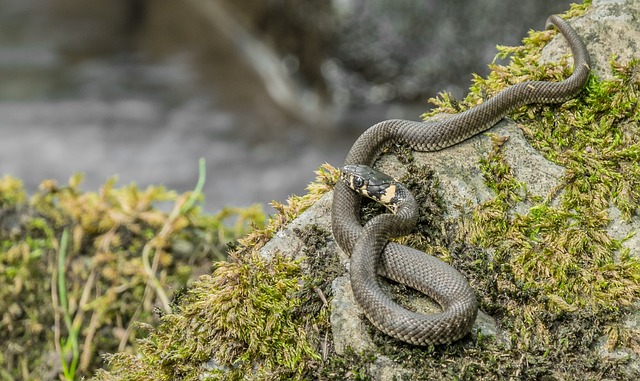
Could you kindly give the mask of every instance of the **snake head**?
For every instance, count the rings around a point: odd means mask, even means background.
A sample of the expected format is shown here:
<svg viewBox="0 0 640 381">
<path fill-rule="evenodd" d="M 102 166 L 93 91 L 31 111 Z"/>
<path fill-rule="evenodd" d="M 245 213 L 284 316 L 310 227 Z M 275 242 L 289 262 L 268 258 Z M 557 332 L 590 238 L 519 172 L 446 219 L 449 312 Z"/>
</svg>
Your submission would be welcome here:
<svg viewBox="0 0 640 381">
<path fill-rule="evenodd" d="M 404 199 L 402 195 L 405 188 L 397 181 L 391 177 L 368 166 L 364 165 L 345 165 L 341 170 L 340 178 L 346 185 L 357 193 L 381 203 L 394 212 L 396 211 L 400 202 Z"/>
</svg>

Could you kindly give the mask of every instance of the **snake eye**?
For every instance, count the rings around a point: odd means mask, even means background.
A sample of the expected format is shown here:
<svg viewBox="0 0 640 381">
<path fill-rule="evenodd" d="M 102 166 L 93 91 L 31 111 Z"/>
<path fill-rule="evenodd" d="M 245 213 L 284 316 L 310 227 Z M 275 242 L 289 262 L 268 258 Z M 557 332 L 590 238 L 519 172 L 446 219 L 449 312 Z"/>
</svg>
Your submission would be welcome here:
<svg viewBox="0 0 640 381">
<path fill-rule="evenodd" d="M 354 187 L 358 189 L 362 187 L 364 185 L 364 181 L 362 177 L 354 177 L 353 179 L 353 183 Z"/>
</svg>

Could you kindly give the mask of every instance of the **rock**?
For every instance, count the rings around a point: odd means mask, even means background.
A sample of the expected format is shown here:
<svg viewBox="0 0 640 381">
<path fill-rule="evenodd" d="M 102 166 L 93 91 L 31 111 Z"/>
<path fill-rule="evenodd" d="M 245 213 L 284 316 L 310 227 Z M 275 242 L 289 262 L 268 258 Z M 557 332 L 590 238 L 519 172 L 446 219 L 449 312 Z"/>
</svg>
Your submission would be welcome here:
<svg viewBox="0 0 640 381">
<path fill-rule="evenodd" d="M 442 376 L 442 369 L 422 369 L 426 364 L 441 363 L 444 368 L 459 360 L 457 371 L 468 372 L 472 369 L 482 369 L 483 374 L 511 378 L 525 377 L 560 379 L 593 375 L 587 367 L 579 364 L 583 356 L 591 361 L 609 361 L 617 364 L 603 371 L 605 376 L 634 378 L 640 374 L 637 349 L 625 346 L 638 341 L 638 298 L 625 307 L 631 318 L 610 320 L 606 325 L 627 333 L 631 339 L 624 342 L 612 339 L 609 328 L 605 329 L 596 319 L 597 313 L 558 295 L 544 295 L 523 285 L 516 283 L 508 287 L 496 285 L 502 292 L 515 294 L 538 303 L 522 317 L 533 330 L 529 332 L 503 326 L 505 322 L 494 318 L 495 312 L 481 310 L 470 337 L 449 347 L 425 348 L 411 347 L 386 338 L 372 327 L 353 298 L 348 275 L 349 259 L 332 240 L 327 243 L 328 250 L 336 250 L 344 271 L 331 282 L 331 325 L 335 356 L 345 355 L 348 349 L 360 353 L 372 353 L 375 360 L 368 364 L 367 374 L 372 380 L 413 379 L 418 375 L 428 380 L 432 373 L 448 379 L 454 375 Z M 567 183 L 574 173 L 547 159 L 541 151 L 535 149 L 517 124 L 507 118 L 487 132 L 441 152 L 413 153 L 413 165 L 433 170 L 438 180 L 437 190 L 442 199 L 444 218 L 442 229 L 455 250 L 466 252 L 477 250 L 472 242 L 474 214 L 479 208 L 496 199 L 496 191 L 488 185 L 479 163 L 499 151 L 501 161 L 510 171 L 517 184 L 524 184 L 507 211 L 511 223 L 531 215 L 532 207 L 552 210 L 561 209 L 566 201 L 563 197 Z M 615 78 L 609 62 L 613 53 L 624 63 L 635 55 L 634 43 L 640 40 L 640 24 L 632 21 L 640 18 L 640 3 L 636 1 L 594 1 L 592 8 L 570 22 L 584 39 L 592 57 L 593 73 L 603 81 Z M 329 193 L 279 233 L 261 251 L 267 257 L 276 250 L 298 257 L 302 243 L 294 231 L 312 223 L 330 232 L 331 193 Z M 624 217 L 620 209 L 612 205 L 607 211 L 610 222 L 604 230 L 613 240 L 624 240 L 621 245 L 635 256 L 640 249 L 640 240 L 633 235 L 640 227 L 640 219 L 637 213 Z M 511 297 L 502 293 L 487 297 L 486 290 L 476 288 L 503 281 L 490 275 L 506 264 L 496 261 L 506 250 L 498 244 L 484 248 L 488 267 L 486 280 L 476 278 L 472 284 L 480 295 L 481 305 L 499 309 L 503 296 L 505 305 L 512 303 Z M 555 371 L 558 360 L 553 356 L 560 356 L 568 340 L 570 346 L 581 340 L 585 343 L 578 354 L 574 370 Z M 394 155 L 384 155 L 375 165 L 384 172 L 398 178 L 412 174 L 404 162 Z M 562 37 L 556 36 L 543 51 L 540 62 L 554 62 L 569 53 Z M 415 302 L 427 297 L 410 295 L 405 298 L 420 311 L 424 309 Z M 513 365 L 491 365 L 496 357 L 503 357 Z M 541 342 L 545 335 L 551 335 L 548 344 L 556 347 L 545 348 Z M 621 344 L 615 350 L 607 349 L 607 340 Z M 495 344 L 490 351 L 482 344 L 487 338 Z M 536 325 L 546 316 L 556 316 L 547 323 Z M 579 230 L 569 235 L 569 239 L 581 235 Z M 638 287 L 637 280 L 628 279 L 629 284 Z M 533 238 L 533 245 L 546 244 Z M 492 361 L 482 355 L 490 352 Z M 575 327 L 567 322 L 582 322 Z M 532 331 L 546 326 L 545 331 Z M 545 305 L 549 312 L 540 312 Z M 393 286 L 385 286 L 393 293 Z"/>
</svg>

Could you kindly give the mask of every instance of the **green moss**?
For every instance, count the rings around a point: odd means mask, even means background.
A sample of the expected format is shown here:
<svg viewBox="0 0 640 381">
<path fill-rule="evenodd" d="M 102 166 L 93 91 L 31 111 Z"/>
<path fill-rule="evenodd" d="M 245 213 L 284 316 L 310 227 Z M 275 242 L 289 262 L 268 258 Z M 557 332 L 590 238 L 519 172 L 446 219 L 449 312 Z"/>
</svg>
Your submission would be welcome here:
<svg viewBox="0 0 640 381">
<path fill-rule="evenodd" d="M 69 365 L 66 380 L 92 374 L 95 369 L 103 365 L 100 354 L 107 352 L 135 351 L 140 330 L 137 324 L 157 321 L 154 309 L 170 312 L 167 295 L 189 282 L 198 267 L 208 268 L 212 261 L 225 257 L 227 242 L 246 232 L 250 224 L 261 226 L 264 216 L 258 207 L 242 210 L 228 209 L 214 216 L 204 214 L 192 203 L 198 192 L 178 195 L 161 187 L 152 187 L 142 190 L 133 185 L 117 188 L 113 180 L 108 181 L 98 192 L 84 192 L 79 188 L 81 176 L 74 176 L 68 186 L 60 186 L 52 181 L 44 181 L 39 192 L 28 198 L 20 181 L 10 177 L 0 178 L 0 308 L 2 315 L 0 330 L 4 344 L 0 356 L 0 379 L 58 379 L 61 361 Z M 79 344 L 73 350 L 78 351 L 77 364 L 72 365 L 71 349 L 64 344 L 74 341 L 76 336 Z M 65 228 L 69 233 L 68 246 L 63 257 L 61 235 Z M 173 210 L 168 213 L 154 207 L 159 203 L 173 203 Z M 229 219 L 236 219 L 234 226 L 227 227 Z"/>
<path fill-rule="evenodd" d="M 345 269 L 334 246 L 328 245 L 332 238 L 331 232 L 325 230 L 314 224 L 300 229 L 294 228 L 294 232 L 304 243 L 301 253 L 306 265 L 303 269 L 303 276 L 304 286 L 298 296 L 305 301 L 297 308 L 296 313 L 301 315 L 314 317 L 315 333 L 315 346 L 322 349 L 322 354 L 325 358 L 328 354 L 327 341 L 331 333 L 331 327 L 329 323 L 329 307 L 328 302 L 333 295 L 332 284 L 335 278 L 345 273 Z"/>
<path fill-rule="evenodd" d="M 302 371 L 301 362 L 314 356 L 313 350 L 306 344 L 304 326 L 297 321 L 294 312 L 301 302 L 295 295 L 299 291 L 300 270 L 298 264 L 278 255 L 267 261 L 256 254 L 236 253 L 230 262 L 220 262 L 212 275 L 202 277 L 180 302 L 179 313 L 165 316 L 153 340 L 146 340 L 141 351 L 146 360 L 153 360 L 151 368 L 158 367 L 163 371 L 159 379 L 198 379 L 203 369 L 200 365 L 212 358 L 225 372 L 208 369 L 210 379 L 270 379 L 276 374 L 284 374 L 294 377 Z M 170 348 L 171 356 L 155 358 Z"/>
<path fill-rule="evenodd" d="M 636 259 L 625 254 L 620 241 L 610 237 L 605 231 L 610 221 L 608 215 L 610 206 L 616 206 L 622 213 L 623 218 L 630 218 L 638 209 L 640 173 L 637 153 L 640 148 L 640 135 L 636 132 L 638 117 L 636 89 L 639 84 L 631 77 L 638 63 L 633 61 L 623 66 L 611 63 L 617 78 L 610 81 L 602 81 L 592 76 L 583 92 L 575 99 L 561 105 L 539 106 L 536 112 L 524 111 L 513 116 L 522 127 L 533 146 L 539 150 L 550 160 L 566 168 L 566 174 L 558 188 L 544 200 L 528 200 L 533 204 L 527 214 L 510 216 L 508 212 L 520 199 L 521 185 L 517 183 L 500 154 L 492 153 L 481 165 L 487 183 L 496 193 L 496 198 L 480 206 L 474 216 L 476 223 L 471 236 L 474 242 L 493 247 L 511 263 L 515 280 L 527 288 L 536 289 L 549 297 L 548 308 L 621 308 L 627 306 L 640 295 L 640 264 Z M 486 231 L 487 226 L 500 227 L 494 231 Z M 538 41 L 534 34 L 530 39 Z"/>
<path fill-rule="evenodd" d="M 25 191 L 24 193 L 23 185 L 21 181 L 10 176 L 4 176 L 0 181 L 0 207 L 4 208 L 6 207 L 10 207 L 24 203 L 26 196 Z"/>
<path fill-rule="evenodd" d="M 300 261 L 277 253 L 268 260 L 259 255 L 259 251 L 273 234 L 314 203 L 335 184 L 338 173 L 336 169 L 326 165 L 319 169 L 317 182 L 311 185 L 307 196 L 290 198 L 287 204 L 273 204 L 280 213 L 271 219 L 265 229 L 257 229 L 239 242 L 230 255 L 229 261 L 218 263 L 213 274 L 203 276 L 178 299 L 174 301 L 174 313 L 165 314 L 157 328 L 147 327 L 149 334 L 140 344 L 138 354 L 119 353 L 109 356 L 109 371 L 98 371 L 95 380 L 119 380 L 124 379 L 147 380 L 198 380 L 202 379 L 221 380 L 267 380 L 315 378 L 319 371 L 323 345 L 327 342 L 328 322 L 328 307 L 319 295 L 329 292 L 327 280 L 311 276 L 311 268 L 301 268 Z M 326 250 L 329 233 L 317 227 L 311 226 L 296 232 L 305 242 L 305 253 L 318 259 L 318 251 Z M 335 259 L 325 258 L 323 265 L 334 264 L 330 267 L 337 271 Z"/>
</svg>

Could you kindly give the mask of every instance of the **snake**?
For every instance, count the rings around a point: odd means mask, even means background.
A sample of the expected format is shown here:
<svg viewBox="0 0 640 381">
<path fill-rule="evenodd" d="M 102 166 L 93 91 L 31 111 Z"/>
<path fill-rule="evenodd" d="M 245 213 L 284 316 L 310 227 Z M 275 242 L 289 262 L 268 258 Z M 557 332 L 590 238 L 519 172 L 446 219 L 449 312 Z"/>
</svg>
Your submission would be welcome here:
<svg viewBox="0 0 640 381">
<path fill-rule="evenodd" d="M 508 87 L 482 103 L 460 113 L 425 121 L 415 121 L 395 119 L 382 121 L 370 127 L 358 137 L 348 153 L 334 188 L 331 214 L 332 232 L 339 247 L 350 257 L 349 276 L 354 298 L 366 317 L 377 329 L 394 338 L 413 345 L 434 345 L 451 343 L 465 337 L 471 330 L 478 314 L 478 303 L 473 290 L 464 276 L 450 265 L 435 257 L 413 248 L 396 243 L 389 239 L 410 234 L 417 221 L 418 205 L 410 191 L 399 182 L 387 175 L 372 168 L 376 160 L 385 148 L 392 144 L 404 144 L 417 151 L 428 152 L 441 150 L 455 145 L 489 129 L 514 110 L 528 104 L 562 103 L 574 97 L 585 86 L 590 74 L 590 57 L 584 43 L 574 29 L 558 15 L 550 15 L 546 23 L 546 29 L 557 28 L 567 41 L 573 57 L 573 73 L 562 81 L 524 81 Z M 427 314 L 412 311 L 400 305 L 383 291 L 378 281 L 378 275 L 406 285 L 426 295 L 439 304 L 441 311 Z M 359 215 L 362 196 L 371 198 L 386 205 L 390 212 L 377 215 L 362 226 Z"/>
</svg>

